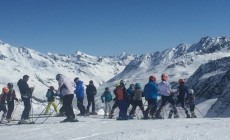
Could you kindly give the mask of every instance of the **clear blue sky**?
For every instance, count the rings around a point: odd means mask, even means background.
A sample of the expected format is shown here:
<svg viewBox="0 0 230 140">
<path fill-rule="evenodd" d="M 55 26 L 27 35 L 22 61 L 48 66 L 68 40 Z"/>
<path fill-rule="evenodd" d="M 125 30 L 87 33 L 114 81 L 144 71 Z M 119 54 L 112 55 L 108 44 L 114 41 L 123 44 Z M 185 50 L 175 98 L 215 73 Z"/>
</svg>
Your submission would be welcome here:
<svg viewBox="0 0 230 140">
<path fill-rule="evenodd" d="M 227 35 L 228 36 L 230 32 L 230 0 L 0 0 L 0 40 L 17 47 L 21 46 L 31 48 L 44 53 L 50 52 L 52 53 L 71 54 L 78 50 L 91 55 L 102 56 L 119 54 L 123 52 L 138 54 L 149 53 L 175 47 L 181 43 L 185 43 L 190 44 L 198 42 L 203 36 L 210 36 L 214 37 Z"/>
</svg>

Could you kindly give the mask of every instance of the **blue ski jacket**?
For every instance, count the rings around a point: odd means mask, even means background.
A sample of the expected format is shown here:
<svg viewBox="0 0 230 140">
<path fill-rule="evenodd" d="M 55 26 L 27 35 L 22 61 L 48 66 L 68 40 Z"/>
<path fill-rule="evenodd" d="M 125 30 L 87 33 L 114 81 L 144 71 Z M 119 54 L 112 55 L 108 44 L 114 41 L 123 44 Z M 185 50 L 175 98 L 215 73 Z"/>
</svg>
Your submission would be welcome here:
<svg viewBox="0 0 230 140">
<path fill-rule="evenodd" d="M 158 89 L 158 85 L 154 82 L 152 81 L 148 81 L 150 82 L 146 84 L 144 88 L 144 96 L 146 100 L 151 99 L 157 99 L 157 96 L 160 96 Z"/>
<path fill-rule="evenodd" d="M 76 93 L 76 98 L 80 99 L 84 98 L 84 90 L 83 81 L 78 80 L 76 84 L 76 89 L 74 91 L 75 95 Z"/>
</svg>

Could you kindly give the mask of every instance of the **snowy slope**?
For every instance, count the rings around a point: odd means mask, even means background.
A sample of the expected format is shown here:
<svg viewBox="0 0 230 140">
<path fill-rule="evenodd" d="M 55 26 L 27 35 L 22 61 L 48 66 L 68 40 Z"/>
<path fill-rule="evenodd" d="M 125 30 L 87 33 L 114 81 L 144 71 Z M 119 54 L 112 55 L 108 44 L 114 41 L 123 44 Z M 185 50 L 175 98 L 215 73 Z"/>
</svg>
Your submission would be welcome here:
<svg viewBox="0 0 230 140">
<path fill-rule="evenodd" d="M 78 117 L 80 122 L 74 123 L 58 123 L 65 118 L 63 117 L 51 117 L 43 124 L 19 125 L 14 125 L 18 122 L 13 122 L 7 125 L 0 124 L 0 136 L 1 140 L 22 140 L 31 140 L 29 139 L 38 140 L 44 139 L 57 140 L 93 140 L 97 139 L 108 140 L 151 140 L 155 139 L 160 140 L 214 140 L 230 140 L 230 134 L 228 133 L 230 124 L 230 119 L 216 118 L 201 118 L 200 114 L 196 111 L 199 118 L 193 119 L 186 119 L 182 116 L 178 119 L 148 120 L 137 120 L 137 119 L 125 121 L 117 121 L 114 119 L 105 119 L 101 116 Z M 210 100 L 196 106 L 198 107 L 204 115 L 206 110 L 214 103 Z M 20 106 L 15 113 L 14 118 L 18 118 L 21 112 L 22 108 Z M 39 118 L 36 123 L 42 122 L 46 118 Z M 35 109 L 33 113 L 40 113 L 41 109 Z"/>
</svg>

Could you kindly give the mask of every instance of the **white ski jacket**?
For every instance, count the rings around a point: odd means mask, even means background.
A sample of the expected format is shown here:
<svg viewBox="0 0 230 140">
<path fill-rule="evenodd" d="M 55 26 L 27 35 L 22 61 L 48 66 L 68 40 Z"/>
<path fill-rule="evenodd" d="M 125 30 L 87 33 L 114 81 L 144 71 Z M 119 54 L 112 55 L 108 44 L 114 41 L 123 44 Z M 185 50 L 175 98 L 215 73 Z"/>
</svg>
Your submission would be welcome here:
<svg viewBox="0 0 230 140">
<path fill-rule="evenodd" d="M 169 83 L 170 82 L 165 81 L 161 81 L 158 85 L 159 90 L 161 95 L 166 96 L 170 96 L 172 92 L 171 87 Z"/>
<path fill-rule="evenodd" d="M 66 77 L 62 75 L 59 79 L 58 82 L 59 87 L 58 90 L 58 94 L 62 94 L 64 96 L 70 94 L 74 94 L 72 85 L 70 80 Z"/>
</svg>

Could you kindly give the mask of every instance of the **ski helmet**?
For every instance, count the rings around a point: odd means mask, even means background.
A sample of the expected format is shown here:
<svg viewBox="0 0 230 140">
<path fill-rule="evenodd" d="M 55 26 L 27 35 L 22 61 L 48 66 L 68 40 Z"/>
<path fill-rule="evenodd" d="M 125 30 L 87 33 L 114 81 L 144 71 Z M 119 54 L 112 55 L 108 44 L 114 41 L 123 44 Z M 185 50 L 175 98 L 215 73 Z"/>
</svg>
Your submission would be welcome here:
<svg viewBox="0 0 230 140">
<path fill-rule="evenodd" d="M 189 89 L 189 91 L 187 91 L 191 94 L 194 94 L 194 90 L 193 89 Z"/>
<path fill-rule="evenodd" d="M 62 75 L 61 74 L 57 74 L 56 77 L 57 82 L 58 81 Z"/>
<path fill-rule="evenodd" d="M 24 75 L 23 78 L 24 80 L 28 80 L 29 76 L 28 75 Z"/>
<path fill-rule="evenodd" d="M 125 80 L 121 80 L 120 83 L 121 84 L 122 84 L 126 85 L 126 81 Z"/>
<path fill-rule="evenodd" d="M 180 84 L 184 84 L 185 80 L 184 82 L 184 79 L 179 79 L 178 82 Z"/>
<path fill-rule="evenodd" d="M 136 83 L 135 86 L 136 89 L 141 89 L 141 84 L 140 83 Z"/>
<path fill-rule="evenodd" d="M 49 87 L 50 90 L 54 90 L 54 87 L 52 86 Z"/>
<path fill-rule="evenodd" d="M 6 94 L 10 91 L 9 90 L 7 87 L 3 87 L 5 88 L 2 88 L 2 92 Z"/>
<path fill-rule="evenodd" d="M 93 81 L 91 80 L 90 79 L 89 84 L 93 84 Z"/>
<path fill-rule="evenodd" d="M 11 89 L 13 88 L 13 84 L 12 83 L 8 83 L 7 86 L 10 90 Z"/>
<path fill-rule="evenodd" d="M 74 81 L 76 84 L 79 79 L 79 77 L 75 77 L 77 78 L 74 78 Z"/>
<path fill-rule="evenodd" d="M 152 75 L 150 77 L 149 75 L 149 80 L 154 81 L 156 81 L 156 77 Z"/>
</svg>

